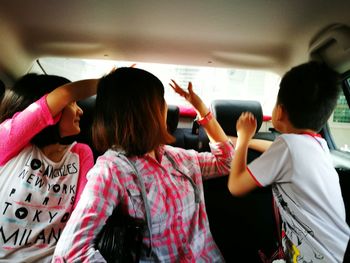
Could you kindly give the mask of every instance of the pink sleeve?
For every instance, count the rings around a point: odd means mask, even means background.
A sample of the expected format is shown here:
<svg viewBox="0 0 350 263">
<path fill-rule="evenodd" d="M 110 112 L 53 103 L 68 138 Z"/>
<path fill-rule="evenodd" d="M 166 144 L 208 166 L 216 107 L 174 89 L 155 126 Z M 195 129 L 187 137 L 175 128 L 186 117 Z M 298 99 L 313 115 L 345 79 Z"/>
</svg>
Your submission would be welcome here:
<svg viewBox="0 0 350 263">
<path fill-rule="evenodd" d="M 94 249 L 94 240 L 104 225 L 108 217 L 112 214 L 113 210 L 119 203 L 123 191 L 122 186 L 119 180 L 122 171 L 117 168 L 121 166 L 116 163 L 116 159 L 104 156 L 100 156 L 93 168 L 88 172 L 88 181 L 82 193 L 82 197 L 73 211 L 59 239 L 53 256 L 54 260 L 61 259 L 65 262 L 102 262 L 93 260 L 99 253 Z"/>
<path fill-rule="evenodd" d="M 73 149 L 71 150 L 78 153 L 77 154 L 79 155 L 80 165 L 79 175 L 77 189 L 77 193 L 74 201 L 73 208 L 74 209 L 76 205 L 80 198 L 82 192 L 87 182 L 87 180 L 86 176 L 88 171 L 93 167 L 94 163 L 93 154 L 91 149 L 89 146 L 85 144 L 77 143 Z"/>
<path fill-rule="evenodd" d="M 57 123 L 60 118 L 61 114 L 59 114 L 54 118 L 52 117 L 47 104 L 45 94 L 42 98 L 28 106 L 28 107 L 21 112 L 17 112 L 12 118 L 6 120 L 0 124 L 0 165 L 4 164 L 9 160 L 18 154 L 23 148 L 29 144 L 31 139 L 43 129 L 48 126 Z"/>
<path fill-rule="evenodd" d="M 198 159 L 200 166 L 203 178 L 207 179 L 213 177 L 220 175 L 225 175 L 229 174 L 233 153 L 234 155 L 234 147 L 231 141 L 216 143 L 210 143 L 211 152 L 204 152 L 198 153 Z"/>
</svg>

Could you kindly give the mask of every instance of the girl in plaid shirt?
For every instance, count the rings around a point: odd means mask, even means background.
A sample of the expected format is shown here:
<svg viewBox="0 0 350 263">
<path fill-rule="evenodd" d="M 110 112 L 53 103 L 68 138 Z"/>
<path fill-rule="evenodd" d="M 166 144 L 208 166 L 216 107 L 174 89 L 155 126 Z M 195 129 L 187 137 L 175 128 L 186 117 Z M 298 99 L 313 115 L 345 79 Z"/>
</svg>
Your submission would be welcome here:
<svg viewBox="0 0 350 263">
<path fill-rule="evenodd" d="M 98 160 L 88 175 L 88 181 L 77 206 L 61 236 L 55 252 L 54 262 L 105 262 L 99 251 L 94 248 L 94 240 L 115 208 L 119 206 L 132 217 L 145 218 L 145 207 L 137 179 L 130 166 L 118 156 L 118 151 L 122 150 L 131 162 L 134 163 L 144 182 L 151 214 L 151 239 L 147 229 L 145 230 L 140 262 L 224 262 L 223 258 L 211 235 L 204 200 L 202 179 L 229 173 L 231 159 L 233 152 L 233 146 L 219 124 L 199 97 L 193 92 L 191 82 L 188 86 L 188 91 L 181 89 L 174 80 L 170 85 L 175 91 L 193 105 L 211 141 L 211 152 L 199 153 L 195 151 L 168 146 L 174 139 L 168 132 L 166 127 L 167 105 L 164 99 L 164 87 L 158 78 L 146 71 L 135 68 L 119 68 L 102 78 L 98 85 L 93 133 L 94 142 L 97 149 L 106 152 Z"/>
</svg>

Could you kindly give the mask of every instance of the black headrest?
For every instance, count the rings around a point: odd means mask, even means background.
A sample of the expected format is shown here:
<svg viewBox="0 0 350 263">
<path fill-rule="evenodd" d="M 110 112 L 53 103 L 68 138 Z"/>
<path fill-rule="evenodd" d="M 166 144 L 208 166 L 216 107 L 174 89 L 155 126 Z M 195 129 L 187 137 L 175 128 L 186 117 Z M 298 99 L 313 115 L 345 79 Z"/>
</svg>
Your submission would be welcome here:
<svg viewBox="0 0 350 263">
<path fill-rule="evenodd" d="M 94 108 L 95 108 L 96 95 L 90 97 L 83 100 L 78 101 L 77 103 L 82 110 L 83 110 L 83 114 L 80 121 L 80 125 L 81 131 L 79 135 L 77 140 L 88 144 L 91 146 L 91 130 L 93 119 Z"/>
<path fill-rule="evenodd" d="M 169 132 L 172 133 L 176 130 L 178 125 L 179 119 L 179 107 L 175 105 L 168 105 L 167 118 L 167 127 Z"/>
<path fill-rule="evenodd" d="M 0 79 L 0 100 L 2 96 L 5 92 L 5 85 Z"/>
<path fill-rule="evenodd" d="M 260 128 L 262 123 L 263 115 L 261 106 L 260 102 L 256 101 L 240 100 L 214 100 L 211 105 L 211 109 L 213 114 L 227 135 L 233 136 L 237 136 L 236 127 L 236 123 L 242 112 L 246 112 L 247 111 L 253 113 L 257 121 L 257 132 Z"/>
<path fill-rule="evenodd" d="M 91 146 L 91 130 L 93 119 L 94 108 L 95 108 L 96 95 L 90 97 L 83 100 L 77 101 L 78 105 L 82 108 L 83 112 L 80 122 L 81 133 L 77 136 L 77 140 L 81 142 L 87 143 Z M 173 133 L 177 128 L 179 120 L 179 107 L 175 105 L 168 105 L 167 118 L 167 126 L 170 133 Z"/>
<path fill-rule="evenodd" d="M 80 122 L 81 132 L 79 136 L 82 142 L 88 142 L 91 138 L 91 125 L 92 127 L 94 109 L 95 107 L 96 95 L 90 97 L 83 100 L 77 102 L 79 106 L 80 107 L 81 107 L 83 111 L 83 115 Z M 170 133 L 173 133 L 177 128 L 179 120 L 179 107 L 175 105 L 168 105 L 167 118 L 167 126 Z"/>
</svg>

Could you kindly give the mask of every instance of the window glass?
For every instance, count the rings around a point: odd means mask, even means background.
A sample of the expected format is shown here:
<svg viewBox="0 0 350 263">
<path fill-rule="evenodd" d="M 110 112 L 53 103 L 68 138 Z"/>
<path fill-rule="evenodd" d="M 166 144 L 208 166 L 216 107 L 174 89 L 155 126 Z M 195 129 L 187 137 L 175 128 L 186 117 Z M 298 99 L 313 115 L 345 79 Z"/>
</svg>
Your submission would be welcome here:
<svg viewBox="0 0 350 263">
<path fill-rule="evenodd" d="M 170 80 L 174 79 L 181 87 L 186 88 L 189 81 L 191 81 L 195 90 L 201 97 L 207 105 L 210 105 L 211 101 L 215 99 L 259 100 L 262 105 L 263 111 L 265 115 L 271 115 L 275 101 L 279 86 L 280 77 L 276 74 L 269 72 L 241 69 L 216 68 L 212 67 L 199 67 L 175 65 L 143 63 L 123 61 L 99 60 L 73 59 L 69 58 L 41 58 L 38 60 L 41 66 L 47 74 L 56 74 L 67 78 L 73 81 L 85 78 L 100 77 L 107 73 L 114 67 L 130 66 L 136 63 L 136 67 L 144 69 L 156 75 L 162 82 L 165 88 L 165 97 L 168 104 L 183 105 L 189 106 L 185 100 L 179 96 L 175 95 L 169 84 Z M 31 72 L 37 72 L 42 73 L 41 69 L 37 65 L 32 67 Z"/>
<path fill-rule="evenodd" d="M 328 122 L 332 135 L 338 149 L 345 152 L 350 152 L 350 109 L 343 92 L 342 91 L 338 99 L 336 107 Z M 347 79 L 349 84 L 350 79 Z"/>
</svg>

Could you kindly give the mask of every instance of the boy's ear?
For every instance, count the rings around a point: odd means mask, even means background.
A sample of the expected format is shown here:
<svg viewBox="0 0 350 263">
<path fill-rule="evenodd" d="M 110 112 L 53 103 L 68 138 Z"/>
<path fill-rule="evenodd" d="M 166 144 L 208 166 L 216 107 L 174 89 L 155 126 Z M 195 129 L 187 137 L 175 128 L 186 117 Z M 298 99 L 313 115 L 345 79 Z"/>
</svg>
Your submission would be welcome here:
<svg viewBox="0 0 350 263">
<path fill-rule="evenodd" d="M 279 121 L 283 120 L 285 116 L 285 112 L 286 113 L 282 104 L 277 104 L 276 107 L 276 120 Z"/>
</svg>

